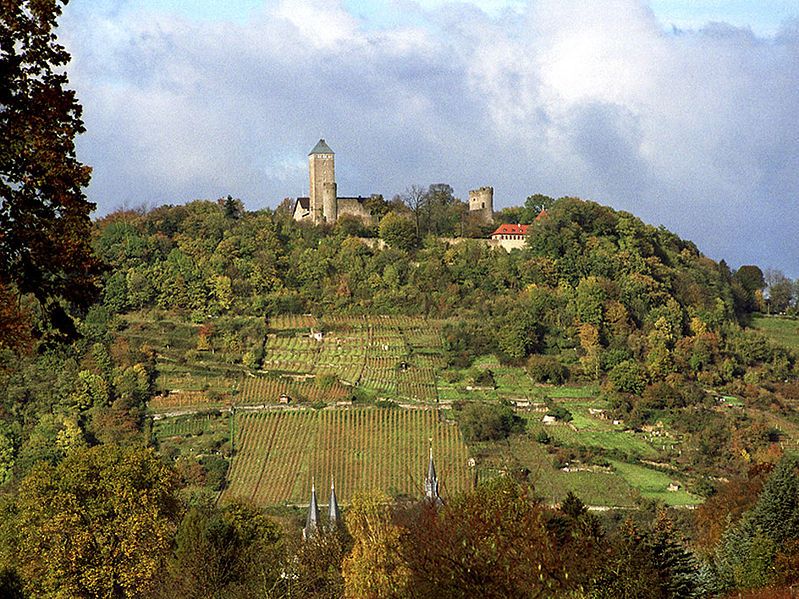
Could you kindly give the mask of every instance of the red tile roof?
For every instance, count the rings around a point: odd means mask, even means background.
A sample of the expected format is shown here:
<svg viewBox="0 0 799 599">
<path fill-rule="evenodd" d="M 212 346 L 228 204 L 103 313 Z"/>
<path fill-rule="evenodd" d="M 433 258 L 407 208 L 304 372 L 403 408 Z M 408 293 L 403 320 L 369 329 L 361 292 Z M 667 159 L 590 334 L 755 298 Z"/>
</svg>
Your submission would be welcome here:
<svg viewBox="0 0 799 599">
<path fill-rule="evenodd" d="M 497 235 L 526 235 L 529 225 L 519 224 L 501 224 L 492 234 L 492 236 Z"/>
</svg>

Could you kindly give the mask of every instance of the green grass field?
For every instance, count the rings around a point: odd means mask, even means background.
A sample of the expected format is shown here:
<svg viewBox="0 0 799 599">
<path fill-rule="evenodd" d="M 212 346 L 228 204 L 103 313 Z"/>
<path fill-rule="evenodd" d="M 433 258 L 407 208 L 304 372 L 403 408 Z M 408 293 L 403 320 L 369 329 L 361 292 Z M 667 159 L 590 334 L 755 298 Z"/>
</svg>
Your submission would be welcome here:
<svg viewBox="0 0 799 599">
<path fill-rule="evenodd" d="M 597 468 L 593 471 L 564 472 L 553 467 L 553 456 L 549 455 L 545 446 L 535 442 L 531 435 L 514 435 L 506 441 L 494 443 L 481 443 L 472 448 L 477 458 L 482 478 L 496 476 L 510 468 L 526 468 L 529 472 L 529 479 L 534 486 L 537 495 L 548 503 L 557 503 L 563 500 L 569 491 L 573 492 L 584 502 L 589 505 L 620 507 L 633 507 L 639 495 L 635 489 L 623 478 L 614 473 Z"/>
<path fill-rule="evenodd" d="M 631 432 L 617 430 L 613 431 L 576 431 L 565 425 L 558 424 L 545 427 L 545 432 L 565 446 L 594 448 L 604 450 L 618 450 L 631 457 L 650 458 L 656 458 L 659 452 L 639 436 Z M 531 431 L 543 430 L 544 426 L 538 429 L 531 427 Z"/>
<path fill-rule="evenodd" d="M 675 491 L 668 491 L 667 487 L 675 480 L 665 473 L 647 467 L 615 461 L 611 461 L 618 474 L 641 493 L 643 497 L 660 501 L 671 506 L 680 506 L 697 505 L 702 502 L 701 498 L 694 496 L 682 489 Z"/>
<path fill-rule="evenodd" d="M 799 349 L 799 320 L 773 316 L 758 316 L 753 318 L 753 328 L 779 343 L 785 346 L 795 349 Z"/>
</svg>

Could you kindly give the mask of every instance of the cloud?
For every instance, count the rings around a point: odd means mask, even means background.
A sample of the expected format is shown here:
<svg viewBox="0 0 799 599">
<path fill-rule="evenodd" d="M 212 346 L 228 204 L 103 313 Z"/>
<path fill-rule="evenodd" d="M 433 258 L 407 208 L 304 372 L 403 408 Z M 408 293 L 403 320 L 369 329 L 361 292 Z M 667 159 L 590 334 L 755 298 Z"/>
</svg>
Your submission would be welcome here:
<svg viewBox="0 0 799 599">
<path fill-rule="evenodd" d="M 799 25 L 786 23 L 778 35 L 762 39 L 747 29 L 718 24 L 683 32 L 666 31 L 648 6 L 635 0 L 575 1 L 540 0 L 489 13 L 471 4 L 393 2 L 396 13 L 405 16 L 389 26 L 368 27 L 338 1 L 285 0 L 267 3 L 245 20 L 192 19 L 175 13 L 137 12 L 134 3 L 69 4 L 60 34 L 74 56 L 69 75 L 84 106 L 88 131 L 79 142 L 80 157 L 95 168 L 89 195 L 104 213 L 123 203 L 172 203 L 231 194 L 242 198 L 250 209 L 275 205 L 284 197 L 307 193 L 306 154 L 320 136 L 336 150 L 339 188 L 344 194 L 399 193 L 412 184 L 449 182 L 462 197 L 474 186 L 494 185 L 496 205 L 520 204 L 529 193 L 581 196 L 633 212 L 654 224 L 662 224 L 691 239 L 713 258 L 778 267 L 799 277 L 798 226 L 794 217 L 799 185 Z"/>
</svg>

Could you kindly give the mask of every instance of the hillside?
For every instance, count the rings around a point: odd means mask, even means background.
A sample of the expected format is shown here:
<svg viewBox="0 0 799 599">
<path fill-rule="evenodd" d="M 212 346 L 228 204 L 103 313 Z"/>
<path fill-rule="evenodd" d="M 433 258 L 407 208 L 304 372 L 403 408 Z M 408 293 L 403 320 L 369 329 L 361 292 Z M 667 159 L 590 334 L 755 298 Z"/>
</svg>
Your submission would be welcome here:
<svg viewBox="0 0 799 599">
<path fill-rule="evenodd" d="M 467 441 L 478 480 L 519 468 L 532 472 L 542 497 L 558 502 L 570 489 L 594 505 L 632 505 L 644 497 L 655 497 L 669 504 L 694 503 L 712 487 L 712 477 L 735 475 L 750 461 L 796 445 L 791 410 L 775 415 L 769 405 L 789 406 L 794 388 L 779 381 L 794 376 L 794 354 L 741 327 L 752 299 L 726 266 L 704 257 L 694 245 L 625 213 L 572 197 L 549 204 L 546 217 L 533 220 L 526 249 L 507 253 L 471 239 L 451 246 L 429 237 L 403 249 L 378 249 L 351 235 L 353 223 L 344 220 L 333 228 L 293 223 L 284 213 L 249 213 L 230 200 L 113 214 L 97 223 L 94 246 L 110 265 L 101 304 L 89 315 L 118 329 L 110 344 L 150 356 L 155 396 L 149 402 L 150 412 L 167 416 L 242 407 L 280 410 L 279 396 L 289 396 L 291 409 L 340 411 L 390 400 L 400 413 L 415 405 L 437 411 L 454 423 L 471 403 L 512 407 L 526 425 L 507 446 L 490 441 Z M 254 420 L 228 415 L 212 450 L 231 461 L 227 485 L 235 489 L 248 448 L 230 448 L 230 430 L 246 438 Z M 291 491 L 261 501 L 298 502 L 310 476 L 328 477 L 330 472 L 311 473 L 309 463 L 286 461 Z M 179 435 L 156 434 L 174 455 L 195 455 L 204 427 Z M 396 493 L 419 487 L 423 463 L 405 471 Z M 571 419 L 543 427 L 542 417 L 562 407 Z M 337 462 L 322 467 L 348 477 L 355 475 Z M 262 441 L 279 451 L 294 451 L 272 441 L 277 430 Z M 373 480 L 395 480 L 398 473 L 386 473 Z"/>
<path fill-rule="evenodd" d="M 113 213 L 94 224 L 92 245 L 106 266 L 100 299 L 77 319 L 80 338 L 68 343 L 44 334 L 30 353 L 7 351 L 1 377 L 0 469 L 8 494 L 11 527 L 21 518 L 45 528 L 69 502 L 50 498 L 75 495 L 109 503 L 91 513 L 146 513 L 131 520 L 165 528 L 137 537 L 162 557 L 151 569 L 180 587 L 183 572 L 206 572 L 209 562 L 227 555 L 213 536 L 222 531 L 240 547 L 235 563 L 256 567 L 308 568 L 291 579 L 306 590 L 320 584 L 336 597 L 352 542 L 346 534 L 295 547 L 313 481 L 323 509 L 333 482 L 352 537 L 359 536 L 358 517 L 401 528 L 405 545 L 391 550 L 416 569 L 420 546 L 433 559 L 449 541 L 454 552 L 491 517 L 497 523 L 479 536 L 504 544 L 508 512 L 533 518 L 513 536 L 533 534 L 528 547 L 557 547 L 552 559 L 578 564 L 563 588 L 585 583 L 605 589 L 605 569 L 592 562 L 608 538 L 615 561 L 629 567 L 627 543 L 639 538 L 650 560 L 660 559 L 654 546 L 724 566 L 735 550 L 727 541 L 772 493 L 766 484 L 799 450 L 798 391 L 793 322 L 751 315 L 763 302 L 757 282 L 703 256 L 694 245 L 628 214 L 570 197 L 547 203 L 546 216 L 531 215 L 526 247 L 508 253 L 479 239 L 417 238 L 403 208 L 371 227 L 343 219 L 333 227 L 294 223 L 283 210 L 251 213 L 233 199 Z M 416 502 L 424 493 L 431 449 L 444 506 L 435 518 Z M 225 582 L 276 580 L 272 574 L 244 569 Z M 455 237 L 457 220 L 444 213 L 440 234 Z M 145 493 L 161 494 L 142 504 L 114 505 Z M 14 528 L 7 543 L 21 542 Z M 112 534 L 127 534 L 117 523 Z"/>
</svg>

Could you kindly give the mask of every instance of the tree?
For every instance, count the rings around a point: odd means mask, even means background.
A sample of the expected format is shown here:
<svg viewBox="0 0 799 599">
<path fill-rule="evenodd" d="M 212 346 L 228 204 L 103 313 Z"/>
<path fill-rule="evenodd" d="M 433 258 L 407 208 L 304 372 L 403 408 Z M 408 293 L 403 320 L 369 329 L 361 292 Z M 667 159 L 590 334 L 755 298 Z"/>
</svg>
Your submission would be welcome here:
<svg viewBox="0 0 799 599">
<path fill-rule="evenodd" d="M 242 218 L 245 212 L 244 206 L 241 200 L 232 198 L 229 194 L 227 197 L 218 199 L 217 202 L 222 208 L 224 212 L 225 218 L 236 220 Z"/>
<path fill-rule="evenodd" d="M 765 274 L 765 279 L 768 286 L 768 303 L 770 311 L 776 313 L 781 313 L 786 311 L 791 305 L 794 299 L 794 288 L 791 280 L 778 270 L 768 269 Z"/>
<path fill-rule="evenodd" d="M 753 311 L 759 309 L 757 298 L 762 297 L 762 292 L 766 286 L 764 274 L 758 266 L 754 265 L 743 265 L 737 270 L 733 276 L 733 282 L 738 284 L 743 291 L 744 310 Z"/>
<path fill-rule="evenodd" d="M 392 522 L 390 498 L 378 492 L 356 494 L 353 498 L 345 520 L 354 543 L 351 553 L 344 559 L 342 567 L 344 582 L 345 598 L 387 598 L 407 596 L 410 573 L 406 564 L 400 555 L 401 538 L 403 529 Z"/>
<path fill-rule="evenodd" d="M 608 379 L 611 385 L 614 390 L 639 395 L 644 391 L 647 382 L 645 370 L 640 364 L 632 360 L 625 360 L 614 367 L 608 374 Z"/>
<path fill-rule="evenodd" d="M 176 492 L 176 477 L 152 449 L 134 448 L 125 449 L 111 445 L 103 445 L 88 449 L 78 449 L 69 453 L 59 465 L 39 464 L 21 483 L 18 498 L 18 569 L 24 581 L 38 597 L 81 597 L 94 596 L 113 597 L 140 596 L 152 588 L 163 565 L 175 531 L 179 508 Z"/>
<path fill-rule="evenodd" d="M 549 209 L 555 201 L 554 199 L 548 196 L 540 194 L 533 194 L 535 195 L 528 196 L 522 209 L 519 222 L 525 224 L 531 224 L 540 213 Z"/>
<path fill-rule="evenodd" d="M 461 220 L 464 210 L 464 203 L 455 198 L 452 187 L 446 183 L 430 184 L 427 192 L 423 211 L 425 218 L 423 229 L 423 234 L 432 234 L 438 236 L 453 235 Z"/>
<path fill-rule="evenodd" d="M 350 547 L 348 535 L 342 528 L 331 530 L 322 528 L 310 538 L 300 544 L 289 560 L 289 571 L 286 577 L 287 589 L 284 596 L 298 596 L 316 599 L 340 599 L 344 594 L 344 583 L 341 570 L 342 562 Z"/>
<path fill-rule="evenodd" d="M 777 574 L 774 565 L 778 551 L 799 538 L 799 479 L 796 458 L 786 456 L 775 468 L 765 484 L 756 504 L 737 522 L 730 525 L 721 537 L 716 556 L 716 564 L 723 586 L 739 588 L 752 588 L 766 585 L 774 581 Z"/>
<path fill-rule="evenodd" d="M 83 190 L 90 180 L 90 169 L 78 161 L 75 155 L 74 138 L 84 131 L 80 107 L 73 91 L 65 89 L 67 78 L 63 68 L 71 58 L 52 33 L 66 0 L 42 1 L 22 0 L 17 2 L 3 2 L 0 8 L 0 82 L 0 174 L 0 289 L 14 288 L 20 294 L 30 294 L 37 299 L 46 321 L 62 334 L 74 336 L 76 331 L 66 303 L 84 309 L 97 297 L 100 266 L 90 247 L 90 214 L 95 206 L 86 200 Z"/>
<path fill-rule="evenodd" d="M 469 403 L 460 412 L 458 416 L 459 426 L 467 442 L 497 440 L 507 438 L 512 432 L 520 432 L 524 430 L 524 420 L 517 416 L 509 406 L 492 404 L 476 403 Z"/>
<path fill-rule="evenodd" d="M 410 187 L 402 194 L 398 196 L 399 200 L 410 210 L 414 217 L 417 238 L 421 238 L 421 224 L 422 214 L 428 202 L 428 193 L 420 186 L 415 184 Z"/>
<path fill-rule="evenodd" d="M 530 488 L 509 477 L 501 477 L 480 486 L 473 492 L 454 497 L 438 511 L 427 504 L 420 512 L 408 514 L 408 533 L 403 540 L 403 554 L 412 574 L 411 597 L 473 597 L 496 598 L 514 597 L 525 598 L 561 596 L 562 591 L 575 587 L 591 550 L 575 555 L 549 532 L 546 525 L 547 511 L 531 497 Z"/>
<path fill-rule="evenodd" d="M 280 533 L 278 527 L 258 509 L 239 502 L 234 502 L 221 509 L 208 506 L 194 505 L 189 509 L 181 522 L 175 537 L 175 548 L 167 569 L 167 574 L 158 595 L 164 597 L 231 597 L 264 596 L 274 587 L 279 579 L 277 549 Z"/>
<path fill-rule="evenodd" d="M 380 237 L 391 247 L 405 251 L 409 251 L 416 246 L 417 239 L 414 230 L 414 224 L 408 219 L 393 212 L 391 212 L 381 219 L 379 226 Z"/>
<path fill-rule="evenodd" d="M 601 563 L 595 575 L 591 597 L 614 599 L 619 598 L 670 598 L 679 599 L 696 596 L 697 582 L 693 558 L 685 548 L 673 524 L 663 513 L 659 513 L 649 529 L 641 530 L 630 520 L 624 523 L 609 542 L 609 555 Z"/>
<path fill-rule="evenodd" d="M 735 524 L 745 512 L 751 509 L 756 502 L 770 471 L 771 464 L 751 466 L 746 476 L 737 477 L 724 484 L 696 510 L 695 527 L 695 546 L 706 556 L 711 555 L 719 541 L 726 527 Z"/>
</svg>

